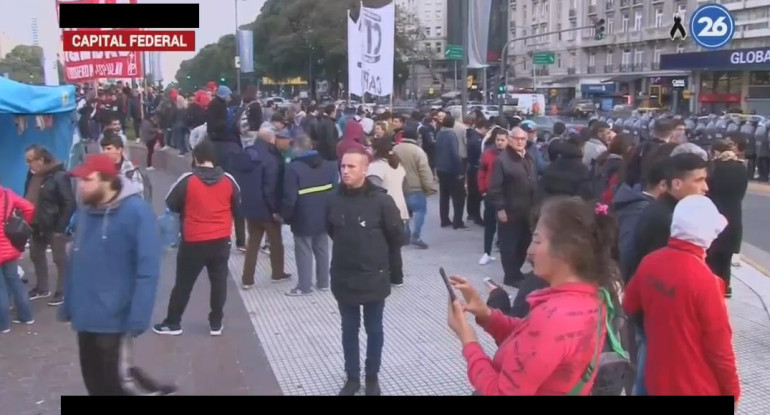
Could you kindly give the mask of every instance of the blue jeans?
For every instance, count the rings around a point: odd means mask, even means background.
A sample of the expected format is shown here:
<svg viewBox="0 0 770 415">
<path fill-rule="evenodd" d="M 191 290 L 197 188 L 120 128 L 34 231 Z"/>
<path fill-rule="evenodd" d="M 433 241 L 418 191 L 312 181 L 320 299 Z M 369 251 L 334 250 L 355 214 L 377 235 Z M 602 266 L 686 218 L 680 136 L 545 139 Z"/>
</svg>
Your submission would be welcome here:
<svg viewBox="0 0 770 415">
<path fill-rule="evenodd" d="M 189 152 L 188 143 L 187 137 L 188 131 L 186 127 L 174 127 L 172 131 L 172 146 L 178 150 L 181 154 L 185 154 Z"/>
<path fill-rule="evenodd" d="M 0 332 L 10 328 L 11 321 L 9 309 L 11 299 L 16 306 L 17 317 L 20 322 L 30 322 L 33 318 L 28 294 L 21 280 L 18 270 L 18 261 L 11 261 L 4 264 L 0 265 Z"/>
<path fill-rule="evenodd" d="M 376 377 L 379 372 L 381 364 L 382 350 L 384 343 L 383 318 L 385 300 L 369 303 L 361 305 L 338 303 L 341 319 L 343 348 L 346 374 L 349 379 L 360 379 L 360 364 L 359 333 L 361 318 L 361 307 L 363 307 L 363 313 L 364 325 L 367 336 L 367 345 L 365 367 L 365 373 L 367 377 Z"/>
<path fill-rule="evenodd" d="M 427 212 L 427 198 L 425 194 L 421 192 L 413 192 L 406 195 L 407 208 L 413 213 L 412 217 L 410 221 L 413 232 L 409 235 L 412 241 L 416 241 L 421 240 L 421 230 L 424 225 Z M 408 224 L 406 230 L 410 229 Z"/>
<path fill-rule="evenodd" d="M 643 328 L 637 327 L 636 333 L 637 351 L 637 373 L 634 390 L 634 396 L 645 396 L 648 394 L 646 389 L 644 372 L 646 359 L 646 339 L 643 330 Z"/>
</svg>

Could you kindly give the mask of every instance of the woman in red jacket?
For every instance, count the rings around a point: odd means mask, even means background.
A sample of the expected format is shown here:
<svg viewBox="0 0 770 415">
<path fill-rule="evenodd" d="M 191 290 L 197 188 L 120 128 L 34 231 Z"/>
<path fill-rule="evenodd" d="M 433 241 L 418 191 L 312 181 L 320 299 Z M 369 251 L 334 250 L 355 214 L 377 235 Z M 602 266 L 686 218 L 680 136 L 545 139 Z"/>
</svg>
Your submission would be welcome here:
<svg viewBox="0 0 770 415">
<path fill-rule="evenodd" d="M 678 202 L 673 214 L 670 239 L 667 247 L 655 251 L 644 258 L 626 289 L 623 306 L 629 316 L 642 315 L 647 344 L 644 371 L 645 386 L 649 395 L 732 395 L 737 403 L 741 391 L 732 342 L 732 332 L 724 299 L 724 282 L 712 273 L 706 262 L 706 251 L 728 223 L 710 199 L 705 196 L 689 196 Z"/>
<path fill-rule="evenodd" d="M 605 205 L 593 206 L 578 198 L 553 197 L 544 203 L 528 252 L 535 274 L 547 281 L 551 287 L 531 293 L 527 299 L 531 306 L 530 314 L 522 319 L 508 317 L 498 310 L 490 310 L 472 286 L 464 278 L 452 277 L 453 284 L 464 296 L 466 304 L 450 303 L 449 325 L 463 343 L 463 355 L 467 361 L 469 381 L 479 395 L 586 395 L 590 393 L 597 372 L 599 352 L 603 349 L 605 340 L 607 307 L 602 299 L 612 292 L 618 274 L 610 256 L 615 237 L 616 226 Z M 474 330 L 466 320 L 464 311 L 474 315 L 478 324 L 493 337 L 499 348 L 491 360 L 479 344 Z"/>
<path fill-rule="evenodd" d="M 30 324 L 34 323 L 28 295 L 22 283 L 18 270 L 18 262 L 21 257 L 21 252 L 14 247 L 6 236 L 3 225 L 0 229 L 0 334 L 9 333 L 11 321 L 10 314 L 10 302 L 12 298 L 16 306 L 17 318 L 14 322 L 20 324 Z M 0 186 L 0 215 L 3 219 L 0 224 L 4 224 L 14 210 L 20 211 L 27 223 L 31 222 L 34 211 L 34 204 L 20 197 L 9 189 Z"/>
<path fill-rule="evenodd" d="M 508 131 L 499 127 L 495 127 L 490 132 L 488 136 L 490 138 L 484 140 L 483 146 L 483 150 L 478 173 L 478 189 L 480 194 L 485 197 L 491 183 L 492 171 L 496 158 L 508 145 Z M 485 265 L 496 259 L 492 255 L 492 246 L 497 226 L 497 214 L 493 206 L 489 203 L 485 201 L 483 218 L 485 227 L 484 230 L 484 253 L 479 261 L 479 265 Z"/>
</svg>

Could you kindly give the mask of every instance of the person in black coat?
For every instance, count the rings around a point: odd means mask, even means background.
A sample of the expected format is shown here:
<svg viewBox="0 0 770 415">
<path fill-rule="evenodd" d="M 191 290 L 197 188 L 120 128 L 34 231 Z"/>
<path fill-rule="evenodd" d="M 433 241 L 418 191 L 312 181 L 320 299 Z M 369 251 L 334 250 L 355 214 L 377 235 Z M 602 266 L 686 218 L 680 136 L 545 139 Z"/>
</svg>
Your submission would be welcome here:
<svg viewBox="0 0 770 415">
<path fill-rule="evenodd" d="M 315 141 L 315 148 L 325 160 L 337 161 L 337 145 L 339 141 L 339 132 L 335 120 L 337 113 L 336 107 L 332 104 L 326 106 L 325 110 L 318 120 L 318 123 L 315 127 L 315 137 L 311 136 Z"/>
<path fill-rule="evenodd" d="M 732 291 L 730 285 L 732 255 L 740 252 L 743 226 L 742 219 L 742 203 L 747 191 L 749 178 L 746 163 L 738 159 L 731 141 L 718 140 L 713 143 L 711 148 L 713 160 L 708 181 L 709 191 L 708 195 L 720 212 L 728 220 L 728 225 L 713 243 L 708 251 L 707 262 L 712 272 L 724 280 L 726 288 L 726 297 L 731 297 Z"/>
<path fill-rule="evenodd" d="M 392 257 L 391 251 L 401 249 L 404 232 L 400 213 L 395 203 L 385 190 L 369 182 L 366 176 L 370 156 L 362 149 L 353 149 L 343 155 L 341 162 L 341 186 L 330 202 L 326 219 L 327 230 L 333 241 L 331 268 L 331 290 L 338 302 L 342 326 L 342 341 L 347 379 L 339 395 L 352 397 L 360 388 L 359 329 L 361 322 L 361 307 L 367 338 L 365 391 L 368 396 L 381 395 L 378 379 L 384 342 L 383 317 L 385 302 L 391 291 L 390 273 Z"/>
<path fill-rule="evenodd" d="M 540 180 L 537 199 L 541 201 L 549 197 L 558 195 L 571 196 L 578 196 L 586 200 L 592 199 L 593 195 L 591 178 L 589 168 L 582 163 L 582 142 L 576 138 L 571 138 L 565 141 L 554 141 L 550 150 L 557 155 L 556 160 L 549 164 Z"/>
</svg>

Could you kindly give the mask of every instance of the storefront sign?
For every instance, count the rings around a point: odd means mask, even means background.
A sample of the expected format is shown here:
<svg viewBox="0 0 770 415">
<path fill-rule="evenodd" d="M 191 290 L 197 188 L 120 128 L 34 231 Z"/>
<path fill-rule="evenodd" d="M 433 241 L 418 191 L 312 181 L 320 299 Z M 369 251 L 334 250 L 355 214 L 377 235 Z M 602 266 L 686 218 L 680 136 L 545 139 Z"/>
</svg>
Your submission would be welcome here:
<svg viewBox="0 0 770 415">
<path fill-rule="evenodd" d="M 730 50 L 726 49 L 717 51 L 671 54 L 667 54 L 661 55 L 660 64 L 660 70 L 735 70 L 766 69 L 770 63 L 770 47 L 761 47 L 759 48 Z"/>
<path fill-rule="evenodd" d="M 741 94 L 725 94 L 703 93 L 699 94 L 699 101 L 703 103 L 719 102 L 723 102 L 738 103 L 741 101 Z"/>
<path fill-rule="evenodd" d="M 675 88 L 686 88 L 687 86 L 687 79 L 685 78 L 676 78 L 672 79 L 672 87 Z"/>
<path fill-rule="evenodd" d="M 615 90 L 615 84 L 581 84 L 581 93 L 613 93 Z"/>
</svg>

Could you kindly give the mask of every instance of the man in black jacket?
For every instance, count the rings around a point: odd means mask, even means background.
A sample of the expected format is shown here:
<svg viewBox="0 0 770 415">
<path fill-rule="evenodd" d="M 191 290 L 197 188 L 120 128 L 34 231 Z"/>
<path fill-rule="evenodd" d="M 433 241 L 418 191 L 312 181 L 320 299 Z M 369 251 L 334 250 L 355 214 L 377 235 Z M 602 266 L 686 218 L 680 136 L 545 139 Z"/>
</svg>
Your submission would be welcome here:
<svg viewBox="0 0 770 415">
<path fill-rule="evenodd" d="M 526 258 L 526 252 L 531 240 L 531 233 L 529 216 L 534 203 L 537 175 L 535 162 L 526 150 L 528 135 L 523 129 L 517 127 L 510 131 L 509 140 L 509 146 L 495 160 L 490 187 L 487 193 L 487 200 L 494 208 L 497 213 L 502 265 L 504 270 L 504 284 L 518 288 L 524 277 L 521 270 Z"/>
<path fill-rule="evenodd" d="M 638 221 L 634 235 L 634 254 L 629 271 L 629 282 L 644 257 L 652 252 L 667 246 L 670 235 L 670 229 L 674 210 L 679 201 L 690 195 L 705 195 L 708 190 L 707 180 L 707 162 L 697 155 L 688 153 L 672 156 L 668 162 L 668 170 L 666 174 L 667 191 L 657 200 L 647 206 Z"/>
<path fill-rule="evenodd" d="M 324 112 L 319 119 L 316 128 L 316 137 L 311 136 L 315 141 L 315 148 L 325 160 L 337 161 L 337 155 L 336 150 L 339 139 L 339 134 L 335 120 L 337 113 L 337 109 L 332 103 L 326 106 Z"/>
<path fill-rule="evenodd" d="M 32 223 L 33 232 L 30 241 L 30 258 L 33 263 L 37 280 L 35 288 L 29 292 L 30 300 L 50 297 L 48 265 L 46 253 L 47 247 L 51 247 L 54 263 L 57 269 L 57 278 L 56 291 L 48 303 L 51 306 L 62 305 L 66 262 L 66 238 L 65 233 L 76 207 L 76 202 L 71 181 L 62 163 L 55 160 L 54 156 L 45 148 L 37 145 L 31 145 L 26 152 L 26 161 L 30 170 L 27 180 L 25 198 L 35 205 L 35 212 Z"/>
<path fill-rule="evenodd" d="M 478 174 L 482 152 L 482 142 L 491 127 L 489 123 L 486 119 L 482 118 L 475 121 L 475 128 L 467 130 L 467 153 L 468 157 L 467 180 L 468 195 L 467 200 L 467 209 L 469 219 L 479 226 L 484 226 L 484 222 L 481 214 L 481 205 L 482 197 L 478 187 Z"/>
<path fill-rule="evenodd" d="M 366 178 L 369 156 L 364 150 L 352 150 L 342 156 L 341 165 L 342 184 L 339 191 L 330 202 L 326 220 L 327 230 L 333 241 L 331 268 L 331 290 L 338 302 L 342 324 L 342 339 L 347 381 L 338 395 L 353 396 L 360 388 L 359 330 L 362 306 L 364 325 L 367 335 L 366 368 L 366 395 L 381 395 L 378 379 L 384 341 L 383 318 L 385 299 L 390 295 L 390 251 L 402 249 L 403 225 L 398 208 L 392 198 L 382 189 L 370 183 Z"/>
</svg>

